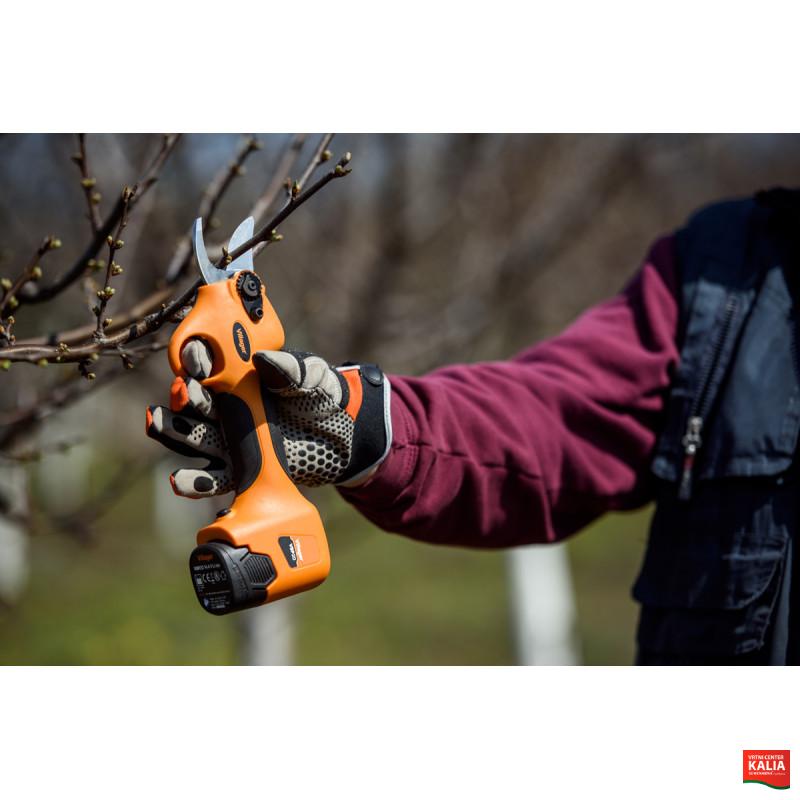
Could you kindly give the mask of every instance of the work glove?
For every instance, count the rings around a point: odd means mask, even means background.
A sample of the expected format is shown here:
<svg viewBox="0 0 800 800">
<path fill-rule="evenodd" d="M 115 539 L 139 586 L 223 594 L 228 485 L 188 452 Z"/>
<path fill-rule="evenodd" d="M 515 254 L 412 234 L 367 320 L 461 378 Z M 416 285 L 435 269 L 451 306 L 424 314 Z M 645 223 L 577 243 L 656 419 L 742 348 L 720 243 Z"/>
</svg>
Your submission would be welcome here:
<svg viewBox="0 0 800 800">
<path fill-rule="evenodd" d="M 386 456 L 391 445 L 390 386 L 388 379 L 377 366 L 347 364 L 334 369 L 318 356 L 309 353 L 290 351 L 258 351 L 252 357 L 253 364 L 258 373 L 268 419 L 276 423 L 280 432 L 279 444 L 284 450 L 279 454 L 292 482 L 311 487 L 323 485 L 358 486 L 371 476 Z M 212 373 L 212 357 L 209 348 L 201 340 L 191 340 L 181 352 L 182 367 L 190 377 L 176 377 L 171 388 L 170 407 L 149 406 L 146 417 L 147 434 L 179 454 L 206 459 L 208 463 L 202 468 L 181 468 L 172 473 L 170 479 L 176 495 L 194 498 L 209 497 L 235 491 L 235 474 L 218 418 L 213 395 L 200 382 Z"/>
</svg>

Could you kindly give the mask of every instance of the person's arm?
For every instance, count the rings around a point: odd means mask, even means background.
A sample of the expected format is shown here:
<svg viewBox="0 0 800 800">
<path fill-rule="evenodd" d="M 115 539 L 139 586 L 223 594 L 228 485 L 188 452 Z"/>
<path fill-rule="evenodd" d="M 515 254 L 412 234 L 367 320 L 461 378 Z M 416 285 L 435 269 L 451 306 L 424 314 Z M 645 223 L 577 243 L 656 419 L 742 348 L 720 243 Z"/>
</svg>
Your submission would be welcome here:
<svg viewBox="0 0 800 800">
<path fill-rule="evenodd" d="M 577 531 L 607 510 L 635 508 L 650 500 L 649 463 L 673 369 L 677 362 L 676 336 L 678 309 L 673 238 L 659 239 L 631 283 L 618 296 L 587 311 L 560 335 L 537 345 L 507 361 L 445 367 L 420 378 L 391 376 L 393 441 L 389 455 L 368 482 L 354 489 L 340 489 L 342 495 L 379 527 L 429 542 L 469 546 L 496 547 L 559 540 Z"/>
</svg>

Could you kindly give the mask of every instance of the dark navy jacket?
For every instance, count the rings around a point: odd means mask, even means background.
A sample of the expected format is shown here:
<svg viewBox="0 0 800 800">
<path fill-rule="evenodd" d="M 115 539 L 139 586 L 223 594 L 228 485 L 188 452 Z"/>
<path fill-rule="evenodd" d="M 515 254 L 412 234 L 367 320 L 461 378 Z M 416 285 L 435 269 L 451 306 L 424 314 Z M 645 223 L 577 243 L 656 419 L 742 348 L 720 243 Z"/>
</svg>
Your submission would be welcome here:
<svg viewBox="0 0 800 800">
<path fill-rule="evenodd" d="M 797 337 L 796 194 L 778 191 L 750 200 L 721 203 L 697 213 L 676 238 L 681 287 L 680 364 L 672 384 L 664 429 L 657 444 L 652 471 L 658 480 L 657 505 L 643 568 L 632 593 L 642 606 L 638 637 L 640 663 L 783 663 L 787 656 L 791 600 L 792 542 L 798 527 L 798 485 L 795 455 L 800 427 L 800 369 Z"/>
</svg>

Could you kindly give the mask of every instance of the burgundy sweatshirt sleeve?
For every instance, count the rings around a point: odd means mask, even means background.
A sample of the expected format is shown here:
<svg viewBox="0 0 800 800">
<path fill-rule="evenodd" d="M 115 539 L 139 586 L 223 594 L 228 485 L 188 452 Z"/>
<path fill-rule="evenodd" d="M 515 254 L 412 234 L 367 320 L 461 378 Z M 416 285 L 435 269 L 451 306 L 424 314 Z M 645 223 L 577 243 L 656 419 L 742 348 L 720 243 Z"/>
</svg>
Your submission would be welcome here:
<svg viewBox="0 0 800 800">
<path fill-rule="evenodd" d="M 577 531 L 607 510 L 637 508 L 650 499 L 649 465 L 672 373 L 677 362 L 676 336 L 678 311 L 673 238 L 664 238 L 655 243 L 638 273 L 620 294 L 584 313 L 560 335 L 537 344 L 509 360 L 445 367 L 422 377 L 391 376 L 393 440 L 390 455 L 364 486 L 340 492 L 377 526 L 421 540 L 463 546 L 498 547 L 559 540 Z"/>
</svg>

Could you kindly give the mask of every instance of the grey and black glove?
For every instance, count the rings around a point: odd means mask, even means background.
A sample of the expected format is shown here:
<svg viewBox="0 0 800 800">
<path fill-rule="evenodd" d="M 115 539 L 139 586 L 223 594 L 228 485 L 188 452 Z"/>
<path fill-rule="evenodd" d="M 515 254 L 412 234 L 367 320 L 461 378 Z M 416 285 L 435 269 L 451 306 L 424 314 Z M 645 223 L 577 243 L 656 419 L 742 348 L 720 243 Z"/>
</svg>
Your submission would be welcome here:
<svg viewBox="0 0 800 800">
<path fill-rule="evenodd" d="M 348 364 L 334 368 L 318 356 L 309 353 L 290 351 L 260 351 L 253 355 L 253 366 L 258 371 L 268 419 L 278 425 L 283 449 L 283 462 L 294 483 L 310 486 L 329 484 L 357 486 L 371 476 L 388 453 L 391 444 L 390 383 L 378 366 Z M 210 350 L 196 339 L 185 346 L 181 356 L 183 366 L 190 378 L 175 378 L 172 386 L 170 408 L 152 405 L 147 409 L 146 434 L 184 456 L 205 458 L 208 462 L 203 468 L 179 468 L 171 476 L 172 487 L 177 495 L 195 498 L 224 494 L 236 489 L 236 476 L 217 415 L 213 396 L 201 383 L 213 370 Z"/>
</svg>

